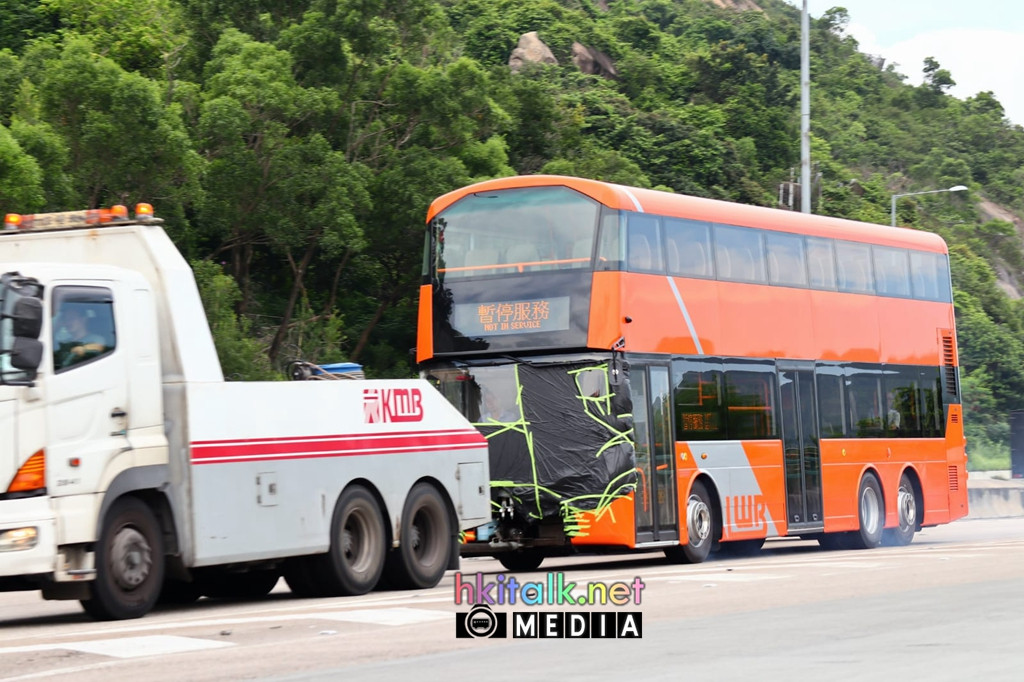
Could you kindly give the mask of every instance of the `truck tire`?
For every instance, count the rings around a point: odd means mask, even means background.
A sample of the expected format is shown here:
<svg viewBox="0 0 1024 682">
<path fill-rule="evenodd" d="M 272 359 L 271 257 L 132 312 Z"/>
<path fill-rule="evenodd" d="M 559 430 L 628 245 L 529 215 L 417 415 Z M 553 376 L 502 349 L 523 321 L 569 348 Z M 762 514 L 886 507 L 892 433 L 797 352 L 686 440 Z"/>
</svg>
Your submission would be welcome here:
<svg viewBox="0 0 1024 682">
<path fill-rule="evenodd" d="M 387 538 L 382 512 L 376 498 L 363 486 L 354 485 L 345 489 L 339 498 L 332 520 L 330 550 L 311 565 L 310 575 L 315 583 L 321 583 L 325 596 L 344 596 L 364 594 L 372 590 L 379 580 L 384 567 L 387 548 Z"/>
<path fill-rule="evenodd" d="M 101 530 L 95 551 L 96 576 L 91 586 L 91 598 L 80 601 L 84 609 L 91 617 L 101 620 L 116 620 L 138 618 L 149 612 L 156 603 L 163 586 L 165 566 L 161 531 L 157 519 L 146 504 L 134 497 L 124 497 L 114 503 L 102 521 Z"/>
<path fill-rule="evenodd" d="M 423 589 L 433 587 L 439 583 L 447 567 L 453 540 L 452 530 L 446 503 L 441 495 L 433 485 L 421 482 L 414 486 L 406 499 L 401 520 L 400 545 L 388 556 L 387 585 L 397 589 Z"/>
</svg>

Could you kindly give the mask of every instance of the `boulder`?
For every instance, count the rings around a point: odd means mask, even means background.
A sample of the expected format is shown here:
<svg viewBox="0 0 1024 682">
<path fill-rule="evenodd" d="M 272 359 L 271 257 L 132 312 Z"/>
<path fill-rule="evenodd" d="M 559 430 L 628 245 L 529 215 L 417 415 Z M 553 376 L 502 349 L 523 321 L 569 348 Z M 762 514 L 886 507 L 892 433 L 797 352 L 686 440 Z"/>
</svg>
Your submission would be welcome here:
<svg viewBox="0 0 1024 682">
<path fill-rule="evenodd" d="M 584 73 L 601 76 L 607 78 L 616 78 L 618 75 L 613 62 L 607 55 L 595 49 L 587 47 L 575 41 L 572 46 L 573 55 L 572 60 L 579 70 Z"/>
<path fill-rule="evenodd" d="M 510 69 L 514 72 L 518 72 L 526 62 L 543 63 L 557 65 L 558 61 L 545 43 L 539 37 L 537 31 L 521 34 L 517 47 L 512 52 L 508 62 Z"/>
</svg>

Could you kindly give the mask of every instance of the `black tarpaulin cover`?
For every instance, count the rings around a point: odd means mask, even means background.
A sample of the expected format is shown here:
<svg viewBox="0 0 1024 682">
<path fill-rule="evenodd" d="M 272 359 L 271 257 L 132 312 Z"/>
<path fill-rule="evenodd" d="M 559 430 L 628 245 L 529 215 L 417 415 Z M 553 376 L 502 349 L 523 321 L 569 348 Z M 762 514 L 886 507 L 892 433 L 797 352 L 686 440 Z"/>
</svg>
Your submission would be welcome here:
<svg viewBox="0 0 1024 682">
<path fill-rule="evenodd" d="M 516 366 L 517 402 L 522 411 L 516 409 L 515 421 L 490 421 L 477 425 L 489 441 L 492 489 L 511 491 L 518 514 L 527 519 L 558 517 L 569 519 L 576 511 L 601 509 L 636 488 L 635 461 L 632 437 L 632 419 L 628 383 L 625 377 L 618 387 L 610 385 L 608 363 L 590 361 L 572 364 Z"/>
</svg>

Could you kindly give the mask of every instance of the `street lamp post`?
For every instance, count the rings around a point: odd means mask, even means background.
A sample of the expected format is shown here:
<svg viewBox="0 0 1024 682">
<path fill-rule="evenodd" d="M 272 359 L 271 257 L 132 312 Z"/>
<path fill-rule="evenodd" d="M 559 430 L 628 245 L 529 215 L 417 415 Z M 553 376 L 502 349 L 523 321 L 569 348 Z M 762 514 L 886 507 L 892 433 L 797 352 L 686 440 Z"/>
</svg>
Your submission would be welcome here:
<svg viewBox="0 0 1024 682">
<path fill-rule="evenodd" d="M 956 185 L 950 188 L 942 189 L 916 192 L 892 195 L 891 200 L 891 226 L 896 227 L 896 203 L 898 198 L 925 194 L 964 191 L 968 190 L 969 188 L 963 185 Z"/>
</svg>

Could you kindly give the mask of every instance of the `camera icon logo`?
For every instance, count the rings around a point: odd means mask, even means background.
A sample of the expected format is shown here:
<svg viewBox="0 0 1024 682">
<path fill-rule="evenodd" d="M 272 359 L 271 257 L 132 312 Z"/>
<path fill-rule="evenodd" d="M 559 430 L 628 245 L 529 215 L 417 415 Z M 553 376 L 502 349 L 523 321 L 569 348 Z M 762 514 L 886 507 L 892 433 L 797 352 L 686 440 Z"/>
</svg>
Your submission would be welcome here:
<svg viewBox="0 0 1024 682">
<path fill-rule="evenodd" d="M 507 628 L 506 623 L 507 614 L 501 613 L 495 613 L 488 605 L 477 605 L 467 613 L 456 613 L 456 638 L 483 638 L 506 637 Z"/>
</svg>

